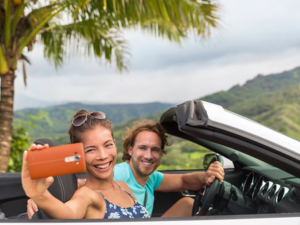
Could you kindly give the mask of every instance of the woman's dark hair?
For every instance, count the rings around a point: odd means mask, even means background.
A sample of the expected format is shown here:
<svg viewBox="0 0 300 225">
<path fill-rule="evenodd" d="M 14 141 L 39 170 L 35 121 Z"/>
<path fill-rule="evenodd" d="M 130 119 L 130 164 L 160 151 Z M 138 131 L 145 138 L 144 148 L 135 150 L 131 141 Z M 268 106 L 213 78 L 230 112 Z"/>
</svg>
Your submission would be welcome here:
<svg viewBox="0 0 300 225">
<path fill-rule="evenodd" d="M 70 142 L 73 143 L 77 143 L 82 141 L 81 138 L 81 134 L 89 130 L 93 130 L 94 128 L 98 126 L 102 126 L 110 130 L 113 138 L 112 124 L 110 120 L 106 117 L 105 119 L 97 119 L 90 116 L 88 111 L 84 110 L 80 110 L 73 116 L 72 120 L 76 117 L 80 115 L 86 114 L 87 115 L 87 119 L 83 124 L 79 126 L 74 126 L 71 122 L 68 133 L 70 137 Z"/>
</svg>

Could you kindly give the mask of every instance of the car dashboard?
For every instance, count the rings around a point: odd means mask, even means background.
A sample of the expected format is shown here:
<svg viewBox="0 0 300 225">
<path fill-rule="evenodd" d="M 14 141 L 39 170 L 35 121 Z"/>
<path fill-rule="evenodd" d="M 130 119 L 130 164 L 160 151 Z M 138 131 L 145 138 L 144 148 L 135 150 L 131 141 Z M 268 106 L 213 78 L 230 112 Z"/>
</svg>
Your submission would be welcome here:
<svg viewBox="0 0 300 225">
<path fill-rule="evenodd" d="M 300 179 L 296 178 L 289 174 L 281 170 L 274 167 L 269 167 L 269 168 L 257 166 L 244 167 L 243 170 L 246 176 L 239 189 L 247 196 L 253 200 L 257 206 L 257 214 L 280 213 L 287 213 L 300 212 Z"/>
</svg>

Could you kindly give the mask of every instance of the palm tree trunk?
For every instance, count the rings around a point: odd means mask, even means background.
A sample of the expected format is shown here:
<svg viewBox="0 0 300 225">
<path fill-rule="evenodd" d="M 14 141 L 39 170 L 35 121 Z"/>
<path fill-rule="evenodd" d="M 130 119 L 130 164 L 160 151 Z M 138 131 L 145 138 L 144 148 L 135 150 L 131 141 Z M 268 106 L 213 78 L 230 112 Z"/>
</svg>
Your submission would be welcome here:
<svg viewBox="0 0 300 225">
<path fill-rule="evenodd" d="M 15 74 L 13 70 L 9 70 L 6 74 L 0 76 L 1 78 L 1 88 L 0 111 L 0 173 L 3 173 L 7 171 L 9 158 L 11 149 L 12 134 L 13 124 L 13 111 L 14 89 L 14 84 Z"/>
</svg>

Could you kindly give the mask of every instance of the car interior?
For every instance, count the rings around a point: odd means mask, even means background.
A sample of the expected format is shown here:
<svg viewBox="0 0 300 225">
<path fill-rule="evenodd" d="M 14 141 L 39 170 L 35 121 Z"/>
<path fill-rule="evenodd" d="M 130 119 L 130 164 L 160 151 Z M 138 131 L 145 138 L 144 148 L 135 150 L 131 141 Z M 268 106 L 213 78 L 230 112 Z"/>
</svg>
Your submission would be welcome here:
<svg viewBox="0 0 300 225">
<path fill-rule="evenodd" d="M 234 169 L 225 170 L 225 174 L 224 181 L 220 184 L 217 179 L 211 186 L 204 189 L 201 196 L 199 204 L 201 208 L 199 215 L 234 215 L 257 214 L 296 213 L 300 213 L 300 192 L 299 163 L 295 163 L 295 159 L 290 158 L 286 155 L 273 151 L 270 147 L 238 135 L 229 131 L 217 129 L 205 126 L 205 121 L 201 121 L 202 118 L 207 119 L 207 114 L 201 105 L 201 101 L 195 101 L 196 106 L 195 111 L 190 111 L 189 105 L 184 103 L 179 106 L 171 108 L 162 115 L 160 122 L 169 134 L 194 142 L 230 160 L 234 165 Z M 205 213 L 201 212 L 204 207 L 209 208 Z"/>
<path fill-rule="evenodd" d="M 210 200 L 209 209 L 204 215 L 234 215 L 257 214 L 290 213 L 300 213 L 300 179 L 280 169 L 263 162 L 250 156 L 227 147 L 203 140 L 197 139 L 198 142 L 202 142 L 203 146 L 215 152 L 227 152 L 226 155 L 234 164 L 234 169 L 224 169 L 225 173 L 224 181 L 217 186 L 215 191 L 211 194 L 213 199 Z M 197 199 L 194 201 L 199 201 L 196 197 L 197 191 L 188 190 L 180 193 L 155 193 L 155 202 L 153 216 L 161 216 L 178 198 L 189 196 Z M 202 193 L 199 205 L 203 208 L 203 203 L 208 191 L 202 190 L 199 192 Z M 179 171 L 167 171 L 170 173 L 179 173 Z M 190 171 L 180 171 L 181 173 L 192 172 Z M 211 190 L 213 185 L 210 186 Z"/>
</svg>

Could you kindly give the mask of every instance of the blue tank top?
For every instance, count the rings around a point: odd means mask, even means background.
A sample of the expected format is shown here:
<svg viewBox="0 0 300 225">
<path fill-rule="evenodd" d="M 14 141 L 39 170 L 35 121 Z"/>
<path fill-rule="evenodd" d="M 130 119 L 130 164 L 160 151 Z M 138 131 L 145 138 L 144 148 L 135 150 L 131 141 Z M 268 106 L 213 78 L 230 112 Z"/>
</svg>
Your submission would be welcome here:
<svg viewBox="0 0 300 225">
<path fill-rule="evenodd" d="M 135 204 L 133 206 L 129 207 L 122 207 L 118 206 L 111 202 L 106 199 L 102 193 L 95 191 L 100 194 L 101 194 L 106 202 L 106 209 L 104 217 L 104 219 L 108 219 L 127 218 L 150 218 L 150 216 L 146 208 L 138 202 L 135 199 L 131 194 L 126 191 L 120 186 L 116 183 L 114 184 L 116 184 L 126 193 L 133 199 Z"/>
</svg>

